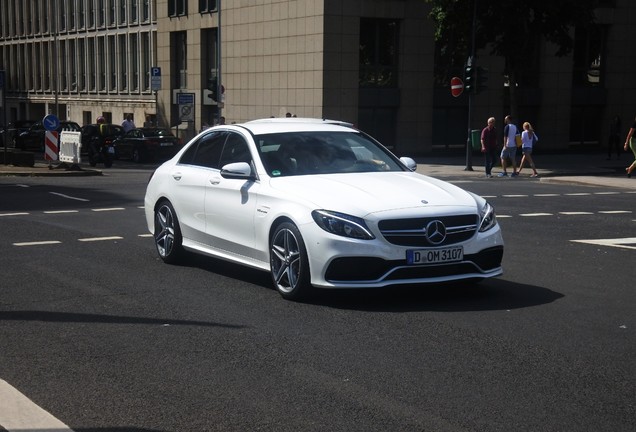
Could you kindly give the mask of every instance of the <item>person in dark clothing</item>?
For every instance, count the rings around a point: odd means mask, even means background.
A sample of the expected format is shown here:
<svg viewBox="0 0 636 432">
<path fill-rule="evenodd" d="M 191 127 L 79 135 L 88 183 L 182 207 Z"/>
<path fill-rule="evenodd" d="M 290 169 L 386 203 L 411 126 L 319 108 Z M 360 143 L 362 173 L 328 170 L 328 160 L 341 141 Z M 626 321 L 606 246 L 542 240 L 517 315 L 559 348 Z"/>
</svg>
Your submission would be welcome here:
<svg viewBox="0 0 636 432">
<path fill-rule="evenodd" d="M 487 121 L 487 126 L 481 131 L 481 152 L 484 153 L 485 159 L 485 171 L 486 177 L 491 178 L 492 176 L 492 169 L 498 158 L 497 151 L 497 140 L 496 142 L 497 135 L 495 127 L 495 117 L 490 117 Z"/>
<path fill-rule="evenodd" d="M 616 115 L 612 120 L 610 124 L 610 131 L 608 141 L 608 155 L 607 160 L 611 159 L 612 150 L 616 150 L 617 159 L 619 159 L 621 151 L 620 146 L 621 122 L 620 116 Z"/>
</svg>

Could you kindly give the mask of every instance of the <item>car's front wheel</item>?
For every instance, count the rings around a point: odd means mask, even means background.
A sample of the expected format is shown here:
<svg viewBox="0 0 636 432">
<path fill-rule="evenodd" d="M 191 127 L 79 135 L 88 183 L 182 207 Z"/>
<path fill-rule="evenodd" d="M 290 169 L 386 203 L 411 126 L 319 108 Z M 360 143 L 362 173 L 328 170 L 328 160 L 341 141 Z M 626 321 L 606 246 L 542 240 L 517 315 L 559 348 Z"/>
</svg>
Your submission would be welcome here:
<svg viewBox="0 0 636 432">
<path fill-rule="evenodd" d="M 283 298 L 290 300 L 299 300 L 307 298 L 310 294 L 311 290 L 309 264 L 306 249 L 301 234 L 295 225 L 288 222 L 284 222 L 276 227 L 270 241 L 270 264 L 271 274 L 274 285 Z"/>
<path fill-rule="evenodd" d="M 182 244 L 182 237 L 178 219 L 175 210 L 168 201 L 164 201 L 158 205 L 155 211 L 154 235 L 155 245 L 160 258 L 165 262 L 171 264 L 177 262 L 183 253 Z"/>
</svg>

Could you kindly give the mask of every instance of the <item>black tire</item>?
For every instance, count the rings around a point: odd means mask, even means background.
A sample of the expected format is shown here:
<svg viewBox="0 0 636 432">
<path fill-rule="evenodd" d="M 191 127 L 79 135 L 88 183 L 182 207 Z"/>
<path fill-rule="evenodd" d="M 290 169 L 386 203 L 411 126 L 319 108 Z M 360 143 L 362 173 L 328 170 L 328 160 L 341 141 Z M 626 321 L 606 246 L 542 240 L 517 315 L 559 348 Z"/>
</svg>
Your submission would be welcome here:
<svg viewBox="0 0 636 432">
<path fill-rule="evenodd" d="M 165 263 L 172 264 L 177 263 L 183 254 L 182 239 L 179 223 L 176 213 L 172 205 L 167 201 L 162 201 L 156 208 L 154 214 L 154 239 L 156 248 L 160 257 Z"/>
<path fill-rule="evenodd" d="M 140 163 L 144 160 L 141 149 L 137 148 L 134 148 L 132 154 L 132 158 L 133 162 L 138 163 Z"/>
<path fill-rule="evenodd" d="M 313 289 L 310 283 L 310 269 L 305 246 L 301 234 L 295 225 L 285 221 L 276 227 L 270 239 L 270 267 L 271 275 L 274 286 L 283 298 L 296 301 L 306 299 L 311 295 Z"/>
</svg>

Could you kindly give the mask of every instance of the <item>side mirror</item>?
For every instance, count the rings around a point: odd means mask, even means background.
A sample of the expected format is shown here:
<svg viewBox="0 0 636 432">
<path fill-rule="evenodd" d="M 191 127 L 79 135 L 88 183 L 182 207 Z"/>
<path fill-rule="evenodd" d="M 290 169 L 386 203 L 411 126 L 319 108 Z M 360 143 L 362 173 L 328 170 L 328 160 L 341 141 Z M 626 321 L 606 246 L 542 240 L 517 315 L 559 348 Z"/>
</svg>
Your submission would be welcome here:
<svg viewBox="0 0 636 432">
<path fill-rule="evenodd" d="M 236 179 L 251 180 L 255 179 L 254 175 L 252 174 L 252 170 L 249 164 L 245 162 L 238 162 L 232 163 L 223 166 L 220 173 L 223 178 L 230 179 Z"/>
<path fill-rule="evenodd" d="M 416 171 L 417 167 L 417 164 L 412 158 L 408 157 L 401 157 L 400 160 L 410 171 Z"/>
</svg>

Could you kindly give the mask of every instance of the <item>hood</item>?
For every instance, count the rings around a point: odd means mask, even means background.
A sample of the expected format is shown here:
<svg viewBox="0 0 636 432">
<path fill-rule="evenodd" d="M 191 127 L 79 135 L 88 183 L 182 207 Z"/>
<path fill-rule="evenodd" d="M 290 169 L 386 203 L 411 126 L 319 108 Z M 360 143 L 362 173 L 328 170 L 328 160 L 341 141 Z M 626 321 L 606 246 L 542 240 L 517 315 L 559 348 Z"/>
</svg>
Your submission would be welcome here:
<svg viewBox="0 0 636 432">
<path fill-rule="evenodd" d="M 463 207 L 476 209 L 476 202 L 472 195 L 460 188 L 449 183 L 413 172 L 393 172 L 379 173 L 375 172 L 284 177 L 269 179 L 272 188 L 284 194 L 293 195 L 311 204 L 315 208 L 338 211 L 362 217 L 371 213 L 388 212 L 395 210 L 432 208 L 431 207 L 449 207 L 456 209 Z"/>
</svg>

